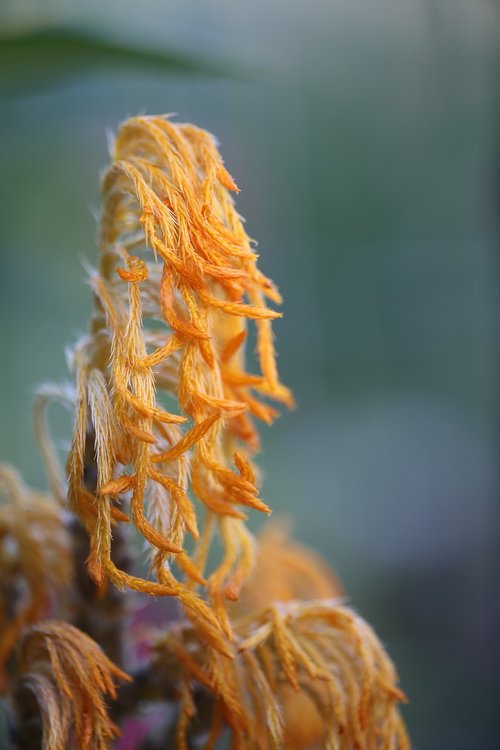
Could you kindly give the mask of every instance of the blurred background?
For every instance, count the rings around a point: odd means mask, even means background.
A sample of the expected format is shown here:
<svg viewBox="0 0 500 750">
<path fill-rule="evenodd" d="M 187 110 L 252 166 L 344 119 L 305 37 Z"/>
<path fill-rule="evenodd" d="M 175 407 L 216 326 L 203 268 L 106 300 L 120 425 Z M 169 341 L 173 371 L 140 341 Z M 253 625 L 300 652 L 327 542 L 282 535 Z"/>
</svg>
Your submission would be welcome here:
<svg viewBox="0 0 500 750">
<path fill-rule="evenodd" d="M 374 625 L 399 667 L 402 684 L 412 701 L 404 711 L 416 750 L 495 750 L 500 747 L 499 432 L 500 222 L 500 4 L 490 0 L 188 0 L 3 0 L 0 9 L 0 210 L 1 458 L 17 464 L 31 483 L 44 484 L 44 474 L 31 429 L 31 404 L 36 383 L 67 378 L 64 350 L 85 328 L 92 301 L 81 262 L 96 260 L 95 217 L 99 200 L 98 175 L 107 162 L 106 134 L 131 114 L 173 112 L 216 133 L 227 165 L 242 190 L 237 202 L 250 234 L 259 240 L 262 270 L 278 283 L 285 299 L 285 317 L 276 327 L 282 377 L 295 391 L 299 407 L 263 434 L 264 497 L 278 513 L 294 516 L 296 536 L 321 552 L 337 570 L 354 606 Z"/>
</svg>

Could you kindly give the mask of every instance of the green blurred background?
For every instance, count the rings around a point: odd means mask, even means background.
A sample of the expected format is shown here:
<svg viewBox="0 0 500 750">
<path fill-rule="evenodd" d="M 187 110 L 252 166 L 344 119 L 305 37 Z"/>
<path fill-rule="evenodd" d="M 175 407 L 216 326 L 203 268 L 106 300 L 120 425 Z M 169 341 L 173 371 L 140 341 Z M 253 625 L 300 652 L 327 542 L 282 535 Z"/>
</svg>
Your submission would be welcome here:
<svg viewBox="0 0 500 750">
<path fill-rule="evenodd" d="M 276 327 L 283 380 L 295 390 L 299 407 L 263 435 L 264 498 L 280 513 L 294 516 L 296 536 L 321 551 L 337 569 L 354 605 L 373 623 L 398 664 L 403 686 L 412 700 L 404 712 L 417 750 L 495 750 L 500 746 L 499 437 L 500 31 L 500 5 L 492 0 L 146 0 L 4 1 L 0 8 L 0 102 L 1 226 L 0 321 L 2 364 L 0 371 L 1 457 L 18 465 L 31 483 L 45 482 L 31 427 L 32 394 L 36 383 L 67 378 L 64 350 L 84 330 L 92 301 L 81 261 L 95 261 L 95 215 L 99 200 L 98 175 L 108 160 L 105 134 L 130 114 L 172 112 L 217 134 L 227 165 L 242 189 L 237 205 L 259 243 L 262 269 L 277 281 L 285 297 L 285 317 Z M 56 34 L 53 46 L 37 30 L 56 26 L 74 29 L 68 48 Z"/>
</svg>

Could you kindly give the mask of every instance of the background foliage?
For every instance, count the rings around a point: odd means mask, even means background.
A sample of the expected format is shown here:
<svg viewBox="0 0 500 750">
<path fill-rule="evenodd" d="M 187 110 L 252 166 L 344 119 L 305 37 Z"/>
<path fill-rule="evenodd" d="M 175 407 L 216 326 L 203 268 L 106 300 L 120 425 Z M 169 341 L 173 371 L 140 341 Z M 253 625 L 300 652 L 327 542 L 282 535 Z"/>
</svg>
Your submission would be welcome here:
<svg viewBox="0 0 500 750">
<path fill-rule="evenodd" d="M 264 435 L 264 499 L 296 519 L 296 535 L 322 552 L 337 569 L 355 606 L 375 625 L 399 665 L 403 686 L 412 700 L 405 714 L 417 749 L 498 748 L 499 601 L 498 592 L 499 475 L 498 464 L 500 112 L 498 91 L 500 12 L 493 0 L 256 0 L 249 4 L 220 0 L 65 1 L 11 0 L 0 8 L 0 164 L 1 263 L 0 292 L 2 458 L 17 463 L 31 483 L 45 481 L 31 430 L 31 394 L 38 381 L 66 378 L 63 348 L 84 328 L 91 305 L 81 260 L 94 261 L 95 208 L 99 201 L 97 174 L 107 161 L 105 133 L 130 114 L 172 111 L 216 133 L 227 164 L 243 190 L 237 202 L 260 246 L 262 269 L 278 282 L 285 297 L 285 319 L 276 326 L 282 378 L 295 390 L 300 408 Z"/>
</svg>

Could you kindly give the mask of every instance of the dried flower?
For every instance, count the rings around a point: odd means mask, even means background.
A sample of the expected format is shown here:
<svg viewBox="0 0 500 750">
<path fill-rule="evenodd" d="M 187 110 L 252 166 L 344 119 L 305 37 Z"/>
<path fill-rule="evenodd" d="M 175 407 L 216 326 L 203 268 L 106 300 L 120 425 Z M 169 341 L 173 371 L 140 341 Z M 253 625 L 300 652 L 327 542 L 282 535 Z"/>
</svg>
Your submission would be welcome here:
<svg viewBox="0 0 500 750">
<path fill-rule="evenodd" d="M 31 707 L 28 695 L 32 695 L 41 711 L 43 726 L 43 747 L 52 750 L 67 750 L 74 738 L 77 747 L 82 750 L 104 750 L 109 747 L 111 739 L 119 735 L 119 730 L 109 719 L 104 699 L 107 694 L 112 698 L 116 698 L 115 680 L 130 680 L 129 676 L 113 665 L 93 640 L 68 623 L 56 621 L 46 621 L 24 631 L 18 647 L 17 660 L 17 682 L 15 693 L 19 714 L 29 716 Z"/>
<path fill-rule="evenodd" d="M 205 648 L 195 629 L 183 627 L 171 628 L 157 644 L 156 669 L 165 668 L 170 657 L 182 667 L 181 707 L 177 733 L 178 747 L 188 748 L 187 733 L 194 711 L 194 685 L 208 690 L 214 699 L 210 739 L 204 747 L 213 747 L 225 723 L 230 726 L 233 734 L 233 746 L 247 750 L 254 748 L 313 747 L 319 742 L 323 748 L 409 748 L 409 742 L 396 704 L 407 699 L 396 686 L 397 674 L 371 627 L 351 610 L 334 600 L 277 604 L 233 623 L 235 635 L 235 651 L 231 660 Z M 308 713 L 304 725 L 304 710 Z"/>
<path fill-rule="evenodd" d="M 254 564 L 254 542 L 244 524 L 243 507 L 270 512 L 259 496 L 250 456 L 259 444 L 252 417 L 271 423 L 277 413 L 264 399 L 271 398 L 292 406 L 292 394 L 278 381 L 270 320 L 279 316 L 267 308 L 265 300 L 281 301 L 275 286 L 258 271 L 255 254 L 228 192 L 237 190 L 209 134 L 190 125 L 173 125 L 168 119 L 140 117 L 125 122 L 116 138 L 114 160 L 104 178 L 100 236 L 101 258 L 99 269 L 90 275 L 97 302 L 89 333 L 75 348 L 73 359 L 77 389 L 77 406 L 74 435 L 68 462 L 69 501 L 90 535 L 89 573 L 99 585 L 106 575 L 116 585 L 155 595 L 177 596 L 214 645 L 223 651 L 231 628 L 225 612 L 224 598 L 234 598 Z M 116 567 L 110 556 L 113 525 L 131 520 L 151 548 L 153 580 L 141 580 Z M 256 321 L 260 375 L 249 374 L 244 367 L 243 351 L 248 318 Z M 223 560 L 207 578 L 205 572 L 206 557 L 216 525 L 224 546 Z M 96 488 L 87 487 L 85 475 L 85 450 L 89 438 L 95 445 Z M 206 508 L 202 530 L 189 492 Z M 212 612 L 194 590 L 198 584 L 207 588 Z M 185 550 L 186 533 L 196 541 L 192 557 Z M 178 402 L 175 413 L 166 409 L 167 400 Z"/>
<path fill-rule="evenodd" d="M 13 470 L 0 469 L 0 480 L 12 496 L 11 504 L 0 509 L 0 540 L 15 540 L 14 563 L 5 544 L 0 563 L 5 571 L 0 614 L 0 666 L 19 640 L 14 700 L 23 746 L 62 750 L 70 746 L 91 750 L 108 749 L 119 731 L 106 712 L 105 697 L 116 698 L 115 716 L 129 719 L 143 701 L 175 702 L 178 715 L 173 725 L 165 727 L 161 745 L 186 750 L 195 742 L 210 750 L 229 727 L 233 748 L 241 750 L 318 747 L 328 750 L 407 750 L 409 742 L 396 704 L 406 698 L 397 686 L 396 671 L 370 627 L 338 598 L 343 592 L 336 577 L 316 554 L 290 541 L 283 526 L 271 525 L 256 540 L 245 525 L 247 511 L 271 512 L 259 495 L 258 472 L 252 458 L 260 445 L 255 420 L 271 424 L 278 413 L 271 401 L 291 408 L 294 398 L 278 377 L 271 324 L 280 315 L 266 305 L 282 301 L 276 287 L 257 269 L 257 257 L 230 195 L 237 190 L 209 133 L 190 125 L 176 125 L 165 117 L 136 117 L 123 124 L 116 138 L 112 163 L 104 177 L 98 268 L 89 272 L 96 303 L 88 331 L 69 356 L 76 386 L 44 386 L 35 405 L 35 422 L 53 498 L 28 490 Z M 181 618 L 161 632 L 149 661 L 117 695 L 114 681 L 131 679 L 107 658 L 96 641 L 66 622 L 48 621 L 25 627 L 44 618 L 47 594 L 57 594 L 64 606 L 75 593 L 63 590 L 74 566 L 73 584 L 90 611 L 77 621 L 121 664 L 121 648 L 109 648 L 110 622 L 116 623 L 116 642 L 132 642 L 119 589 L 128 591 L 129 612 L 140 595 L 175 597 L 181 605 Z M 74 409 L 74 430 L 64 477 L 44 412 L 53 397 Z M 129 570 L 126 528 L 143 538 L 149 557 L 149 572 L 138 576 Z M 255 321 L 258 375 L 245 367 L 245 344 L 249 320 Z M 15 577 L 23 579 L 27 595 L 12 613 L 7 588 Z M 88 579 L 83 575 L 81 533 L 75 532 L 75 515 L 89 536 Z M 216 556 L 213 541 L 218 533 L 222 551 Z"/>
</svg>

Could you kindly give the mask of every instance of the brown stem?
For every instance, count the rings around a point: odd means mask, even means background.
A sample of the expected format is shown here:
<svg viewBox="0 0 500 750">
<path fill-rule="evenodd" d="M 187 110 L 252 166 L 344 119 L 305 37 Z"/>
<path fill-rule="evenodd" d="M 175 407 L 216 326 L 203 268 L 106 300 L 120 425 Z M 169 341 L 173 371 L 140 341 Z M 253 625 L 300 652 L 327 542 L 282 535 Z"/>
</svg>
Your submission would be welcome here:
<svg viewBox="0 0 500 750">
<path fill-rule="evenodd" d="M 87 572 L 86 563 L 89 553 L 89 542 L 87 533 L 78 520 L 73 518 L 71 527 L 74 549 L 74 560 L 75 564 L 72 615 L 71 619 L 72 623 L 95 640 L 113 662 L 119 666 L 123 666 L 124 626 L 127 612 L 124 594 L 109 583 L 103 593 L 93 582 Z M 114 535 L 112 543 L 112 560 L 122 569 L 130 568 L 130 560 L 125 539 L 118 529 Z"/>
<path fill-rule="evenodd" d="M 72 623 L 93 638 L 102 648 L 110 659 L 119 666 L 123 666 L 124 627 L 127 616 L 126 595 L 110 583 L 103 591 L 95 585 L 88 574 L 86 564 L 90 549 L 87 532 L 75 517 L 71 523 L 74 550 L 75 580 Z M 86 439 L 84 469 L 84 484 L 86 489 L 94 494 L 97 480 L 94 433 L 89 431 Z M 126 540 L 119 526 L 114 529 L 111 551 L 112 560 L 118 568 L 126 571 L 131 569 L 131 561 Z"/>
</svg>

